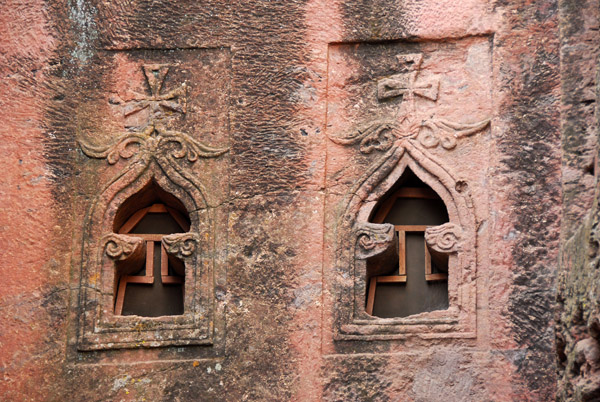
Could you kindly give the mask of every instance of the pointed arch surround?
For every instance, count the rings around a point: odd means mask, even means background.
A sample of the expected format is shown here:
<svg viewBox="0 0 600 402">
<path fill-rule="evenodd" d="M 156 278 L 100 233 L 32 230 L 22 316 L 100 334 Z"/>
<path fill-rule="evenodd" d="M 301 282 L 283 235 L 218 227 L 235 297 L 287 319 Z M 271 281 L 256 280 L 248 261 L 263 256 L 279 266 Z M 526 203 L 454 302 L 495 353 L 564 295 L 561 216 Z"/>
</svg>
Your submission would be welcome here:
<svg viewBox="0 0 600 402">
<path fill-rule="evenodd" d="M 371 166 L 356 184 L 344 201 L 344 211 L 341 215 L 337 231 L 340 235 L 336 239 L 336 279 L 334 287 L 338 295 L 334 313 L 335 326 L 334 331 L 337 340 L 392 340 L 416 336 L 430 338 L 467 338 L 476 336 L 476 272 L 477 258 L 476 251 L 477 235 L 474 206 L 469 191 L 468 184 L 456 178 L 451 171 L 425 151 L 415 146 L 403 146 L 392 148 Z M 425 229 L 425 240 L 427 245 L 448 255 L 448 292 L 449 306 L 447 310 L 430 311 L 404 317 L 392 318 L 381 318 L 370 315 L 366 310 L 367 280 L 367 261 L 372 258 L 396 252 L 398 239 L 393 225 L 369 222 L 378 204 L 394 187 L 408 168 L 440 197 L 446 206 L 449 222 Z"/>
<path fill-rule="evenodd" d="M 181 345 L 211 344 L 214 316 L 213 256 L 214 252 L 214 210 L 208 205 L 203 186 L 190 174 L 170 160 L 165 158 L 159 162 L 155 160 L 133 162 L 110 182 L 95 199 L 90 207 L 84 223 L 84 238 L 82 254 L 80 306 L 81 313 L 78 349 L 85 350 Z M 117 267 L 119 263 L 140 254 L 143 240 L 140 236 L 119 234 L 117 229 L 128 214 L 122 214 L 123 206 L 136 195 L 147 190 L 149 186 L 154 187 L 158 197 L 167 205 L 171 203 L 184 207 L 189 221 L 189 231 L 166 236 L 161 240 L 166 252 L 181 260 L 184 266 L 184 287 L 183 314 L 179 315 L 152 317 L 114 314 L 118 278 Z M 135 206 L 126 208 L 134 210 Z"/>
<path fill-rule="evenodd" d="M 77 351 L 197 345 L 211 345 L 184 349 L 187 357 L 214 356 L 224 349 L 225 304 L 217 291 L 226 286 L 227 231 L 229 180 L 231 65 L 231 52 L 228 47 L 213 49 L 119 51 L 102 54 L 98 61 L 103 65 L 102 86 L 84 110 L 96 110 L 96 114 L 78 113 L 73 116 L 77 123 L 76 138 L 79 147 L 74 208 L 85 213 L 73 254 L 74 316 L 77 320 Z M 155 294 L 154 284 L 182 284 L 183 290 L 177 290 L 177 305 L 173 309 L 151 310 L 152 306 L 133 310 L 125 300 L 121 309 L 118 289 L 131 283 L 148 284 L 154 278 L 152 292 L 138 290 L 136 294 Z M 149 206 L 154 215 L 132 232 L 122 227 L 135 212 L 142 213 Z M 185 212 L 184 233 L 174 226 L 168 226 L 166 216 L 156 217 L 169 209 Z M 156 203 L 147 206 L 147 196 L 134 197 L 147 191 L 150 184 L 157 195 Z M 173 347 L 168 353 L 183 354 L 183 349 Z M 98 356 L 101 352 L 80 355 Z M 145 271 L 139 265 L 146 262 Z"/>
</svg>

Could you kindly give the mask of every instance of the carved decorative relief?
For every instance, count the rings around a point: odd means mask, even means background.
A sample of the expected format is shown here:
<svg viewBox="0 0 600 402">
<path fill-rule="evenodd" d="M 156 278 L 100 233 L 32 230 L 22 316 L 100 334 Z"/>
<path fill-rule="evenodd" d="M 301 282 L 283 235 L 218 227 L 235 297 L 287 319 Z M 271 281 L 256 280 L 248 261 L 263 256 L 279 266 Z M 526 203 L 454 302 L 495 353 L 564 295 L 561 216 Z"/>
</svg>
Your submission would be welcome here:
<svg viewBox="0 0 600 402">
<path fill-rule="evenodd" d="M 457 147 L 457 139 L 470 136 L 482 131 L 489 125 L 490 121 L 486 120 L 471 124 L 464 124 L 454 123 L 443 120 L 429 119 L 423 120 L 407 117 L 400 123 L 388 120 L 376 120 L 368 123 L 364 126 L 359 128 L 353 133 L 346 137 L 331 138 L 334 142 L 344 145 L 352 145 L 360 142 L 360 153 L 369 154 L 375 151 L 385 152 L 394 146 L 401 147 L 409 144 L 414 146 L 416 141 L 427 148 L 434 148 L 440 146 L 448 151 Z"/>
<path fill-rule="evenodd" d="M 193 233 L 186 233 L 182 234 L 174 234 L 162 237 L 162 242 L 167 252 L 168 253 L 174 256 L 182 259 L 190 257 L 195 253 L 198 245 L 198 236 Z"/>
<path fill-rule="evenodd" d="M 455 148 L 457 144 L 457 140 L 466 137 L 476 134 L 487 128 L 490 122 L 489 119 L 470 124 L 464 124 L 451 122 L 440 119 L 440 120 L 433 119 L 424 121 L 419 128 L 418 138 L 421 144 L 427 148 L 434 148 L 440 145 L 446 150 L 450 150 Z"/>
<path fill-rule="evenodd" d="M 401 112 L 404 116 L 415 111 L 415 95 L 433 101 L 437 100 L 439 89 L 439 79 L 435 77 L 431 77 L 426 80 L 419 80 L 417 83 L 417 77 L 424 57 L 420 54 L 403 54 L 397 55 L 398 67 L 398 72 L 392 76 L 381 78 L 377 80 L 377 96 L 380 101 L 383 101 L 402 96 Z"/>
<path fill-rule="evenodd" d="M 395 244 L 395 234 L 394 225 L 390 224 L 377 224 L 366 222 L 361 222 L 356 230 L 357 243 L 358 245 L 356 253 L 356 257 L 360 259 L 367 259 L 382 253 Z"/>
<path fill-rule="evenodd" d="M 376 83 L 378 100 L 382 102 L 397 97 L 403 97 L 395 118 L 377 118 L 361 125 L 353 132 L 344 136 L 330 136 L 331 140 L 339 144 L 346 145 L 360 144 L 360 153 L 369 154 L 374 151 L 385 152 L 394 147 L 402 147 L 422 145 L 426 148 L 434 148 L 440 146 L 448 151 L 457 147 L 457 140 L 483 131 L 490 123 L 489 119 L 469 123 L 453 122 L 442 119 L 433 118 L 419 112 L 415 105 L 415 97 L 418 96 L 434 102 L 438 99 L 439 79 L 433 77 L 423 81 L 416 81 L 423 58 L 421 54 L 397 55 L 399 73 L 383 78 L 378 79 Z"/>
<path fill-rule="evenodd" d="M 162 95 L 160 93 L 161 88 L 169 67 L 160 65 L 144 65 L 143 70 L 152 93 L 151 97 L 143 97 L 135 102 L 134 106 L 127 104 L 125 116 L 130 116 L 147 108 L 152 112 L 148 119 L 145 127 L 140 130 L 118 134 L 111 144 L 95 146 L 80 138 L 79 143 L 83 152 L 89 157 L 101 159 L 107 159 L 108 164 L 116 164 L 120 158 L 127 159 L 132 158 L 132 163 L 141 160 L 148 163 L 153 159 L 160 163 L 160 155 L 178 159 L 186 158 L 191 164 L 201 158 L 214 158 L 223 154 L 229 150 L 214 148 L 193 139 L 190 135 L 181 132 L 168 130 L 160 121 L 165 118 L 164 109 L 185 113 L 185 96 L 187 84 L 183 83 L 180 87 Z"/>
<path fill-rule="evenodd" d="M 490 128 L 489 95 L 491 42 L 484 38 L 470 38 L 447 45 L 436 43 L 333 44 L 330 50 L 328 92 L 329 98 L 327 118 L 328 136 L 333 143 L 347 147 L 356 145 L 358 153 L 333 145 L 334 158 L 328 158 L 328 185 L 336 186 L 337 192 L 328 198 L 338 208 L 328 211 L 339 215 L 335 228 L 335 268 L 331 281 L 333 288 L 333 339 L 341 341 L 387 341 L 419 338 L 462 339 L 476 337 L 476 306 L 477 232 L 475 204 L 468 184 L 471 176 L 480 181 L 483 169 L 463 157 L 476 149 L 486 149 L 485 138 L 475 137 Z M 367 275 L 377 275 L 376 269 L 386 261 L 382 258 L 398 240 L 393 238 L 393 226 L 369 223 L 380 200 L 396 187 L 408 168 L 441 198 L 448 212 L 449 223 L 426 229 L 425 238 L 430 252 L 448 255 L 448 309 L 425 312 L 406 317 L 380 318 L 366 313 Z M 364 352 L 372 351 L 367 345 L 354 345 Z M 479 97 L 482 104 L 470 101 Z M 469 164 L 465 169 L 456 163 Z M 473 111 L 463 110 L 469 104 Z"/>
<path fill-rule="evenodd" d="M 430 227 L 425 230 L 425 240 L 428 246 L 435 251 L 442 253 L 457 253 L 460 249 L 460 243 L 462 236 L 462 231 L 461 227 L 453 223 L 446 223 L 446 224 L 434 227 Z"/>
<path fill-rule="evenodd" d="M 160 119 L 166 117 L 168 112 L 172 112 L 185 114 L 187 110 L 187 83 L 185 82 L 173 89 L 167 91 L 163 91 L 163 85 L 166 76 L 172 66 L 159 64 L 149 64 L 142 67 L 151 93 L 150 96 L 143 94 L 137 96 L 132 100 L 125 102 L 120 102 L 124 104 L 124 116 L 129 117 L 139 113 L 147 108 L 149 112 L 149 117 L 146 124 L 151 120 Z"/>
<path fill-rule="evenodd" d="M 225 199 L 227 186 L 223 156 L 230 149 L 225 146 L 210 146 L 205 143 L 217 138 L 220 144 L 226 143 L 228 136 L 228 99 L 230 54 L 227 49 L 166 53 L 156 51 L 136 53 L 112 54 L 107 63 L 115 63 L 115 69 L 138 67 L 130 75 L 143 76 L 148 94 L 140 94 L 127 87 L 129 80 L 123 82 L 118 90 L 105 96 L 109 111 L 120 111 L 122 131 L 113 130 L 117 123 L 110 125 L 110 132 L 116 132 L 112 140 L 106 141 L 108 129 L 90 124 L 103 134 L 104 142 L 96 140 L 94 131 L 83 131 L 78 141 L 83 154 L 90 158 L 106 160 L 108 167 L 103 177 L 108 177 L 94 198 L 84 223 L 81 289 L 81 310 L 78 346 L 79 350 L 92 350 L 179 345 L 214 345 L 217 308 L 214 294 L 216 217 L 223 221 L 221 205 Z M 133 274 L 127 264 L 139 257 L 143 262 L 145 242 L 141 236 L 113 233 L 120 209 L 134 196 L 152 190 L 150 197 L 164 197 L 168 208 L 171 201 L 189 214 L 189 232 L 162 236 L 162 243 L 166 252 L 179 259 L 183 264 L 181 283 L 184 287 L 183 314 L 157 318 L 115 314 L 116 279 L 121 275 Z M 200 96 L 210 90 L 215 91 L 209 103 Z M 167 64 L 154 61 L 178 58 L 178 62 Z M 141 56 L 149 56 L 152 62 L 141 61 Z M 139 264 L 135 261 L 131 266 L 137 269 Z M 118 114 L 113 114 L 113 120 L 118 121 Z"/>
<path fill-rule="evenodd" d="M 113 234 L 106 235 L 104 239 L 105 243 L 104 248 L 106 255 L 112 259 L 118 261 L 123 261 L 135 256 L 143 255 L 145 242 L 142 238 L 125 235 Z"/>
<path fill-rule="evenodd" d="M 121 158 L 126 159 L 133 158 L 133 162 L 141 160 L 147 163 L 152 159 L 159 161 L 161 156 L 166 156 L 178 159 L 186 158 L 188 162 L 194 163 L 200 158 L 212 158 L 220 156 L 229 150 L 212 148 L 195 140 L 185 133 L 167 130 L 163 127 L 153 122 L 141 132 L 128 133 L 120 134 L 112 144 L 101 146 L 92 146 L 83 140 L 79 141 L 81 148 L 86 155 L 93 158 L 106 159 L 109 164 L 115 164 Z"/>
</svg>

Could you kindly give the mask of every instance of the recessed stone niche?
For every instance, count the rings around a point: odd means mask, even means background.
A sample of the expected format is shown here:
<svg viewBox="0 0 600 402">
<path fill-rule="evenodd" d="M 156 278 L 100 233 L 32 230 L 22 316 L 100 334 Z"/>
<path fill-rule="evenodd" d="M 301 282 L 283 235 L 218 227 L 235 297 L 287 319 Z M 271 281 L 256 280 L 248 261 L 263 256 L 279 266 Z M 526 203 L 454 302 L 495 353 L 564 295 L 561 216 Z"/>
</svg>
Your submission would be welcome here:
<svg viewBox="0 0 600 402">
<path fill-rule="evenodd" d="M 329 140 L 327 175 L 328 198 L 327 203 L 329 253 L 326 280 L 330 287 L 332 335 L 335 340 L 392 341 L 414 338 L 427 339 L 436 338 L 453 339 L 476 338 L 477 270 L 482 269 L 481 244 L 486 241 L 485 233 L 477 230 L 487 215 L 487 194 L 485 189 L 489 152 L 492 109 L 491 91 L 492 39 L 482 36 L 442 42 L 400 42 L 332 44 L 329 50 L 327 133 Z M 424 238 L 428 257 L 441 259 L 448 272 L 434 272 L 423 267 L 422 275 L 432 281 L 447 280 L 447 302 L 396 317 L 381 317 L 373 313 L 370 297 L 378 282 L 396 282 L 400 288 L 411 279 L 402 268 L 406 234 L 417 229 Z M 420 189 L 408 188 L 407 197 L 440 199 L 448 216 L 435 224 L 407 227 L 397 226 L 375 219 L 384 201 L 398 191 L 407 175 L 413 175 L 432 196 L 414 196 Z M 392 261 L 397 265 L 400 257 L 400 268 L 376 270 Z M 418 213 L 420 203 L 411 203 Z"/>
<path fill-rule="evenodd" d="M 199 345 L 214 346 L 216 328 L 223 328 L 222 308 L 215 299 L 215 285 L 224 283 L 222 262 L 227 214 L 223 207 L 228 191 L 230 53 L 228 49 L 104 51 L 98 62 L 102 64 L 103 91 L 88 106 L 99 118 L 83 118 L 77 140 L 87 164 L 83 174 L 95 185 L 82 230 L 80 317 L 78 349 L 84 351 L 109 349 Z M 167 233 L 160 227 L 134 230 L 147 214 L 164 215 L 175 222 L 175 228 Z M 146 289 L 138 293 L 154 294 L 145 288 L 165 285 L 165 289 L 156 300 L 130 300 L 126 289 L 137 286 Z M 161 302 L 170 306 L 144 306 Z M 177 300 L 166 300 L 170 295 Z"/>
</svg>

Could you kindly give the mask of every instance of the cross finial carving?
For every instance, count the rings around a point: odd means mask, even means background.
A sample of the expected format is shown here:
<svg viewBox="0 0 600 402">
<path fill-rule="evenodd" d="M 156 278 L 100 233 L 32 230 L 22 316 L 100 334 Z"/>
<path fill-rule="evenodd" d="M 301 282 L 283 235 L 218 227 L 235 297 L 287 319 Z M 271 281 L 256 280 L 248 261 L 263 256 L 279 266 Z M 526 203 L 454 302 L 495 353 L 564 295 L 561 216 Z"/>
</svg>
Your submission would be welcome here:
<svg viewBox="0 0 600 402">
<path fill-rule="evenodd" d="M 379 101 L 384 101 L 402 96 L 402 102 L 400 108 L 401 115 L 405 116 L 410 113 L 414 112 L 415 108 L 414 101 L 416 95 L 433 101 L 437 100 L 439 88 L 439 79 L 435 78 L 417 81 L 417 79 L 422 61 L 422 54 L 407 54 L 405 55 L 397 55 L 397 59 L 399 63 L 399 73 L 393 75 L 388 77 L 382 78 L 377 81 L 377 97 Z"/>
<path fill-rule="evenodd" d="M 344 145 L 360 143 L 360 151 L 366 155 L 374 151 L 385 152 L 394 147 L 414 146 L 417 142 L 425 148 L 435 148 L 439 146 L 447 150 L 454 149 L 457 145 L 457 140 L 481 132 L 489 125 L 490 120 L 486 119 L 473 123 L 456 123 L 421 113 L 416 109 L 415 100 L 417 96 L 434 102 L 437 101 L 440 83 L 437 77 L 420 78 L 419 73 L 423 58 L 422 54 L 402 54 L 395 56 L 398 62 L 397 73 L 386 77 L 377 79 L 377 98 L 381 103 L 402 96 L 398 111 L 393 116 L 382 118 L 376 118 L 364 124 L 358 125 L 352 134 L 341 137 L 330 137 L 334 142 Z"/>
<path fill-rule="evenodd" d="M 176 88 L 166 92 L 162 92 L 163 85 L 170 68 L 170 65 L 160 64 L 148 64 L 143 66 L 143 70 L 151 95 L 140 95 L 131 101 L 125 103 L 124 114 L 126 121 L 126 127 L 143 127 L 162 119 L 173 113 L 178 113 L 185 114 L 187 110 L 187 85 L 185 82 Z M 126 120 L 143 111 L 147 111 L 147 116 L 141 125 L 138 118 L 131 122 Z"/>
<path fill-rule="evenodd" d="M 125 118 L 140 114 L 134 121 L 126 124 L 128 131 L 119 135 L 111 144 L 96 146 L 88 143 L 84 140 L 79 141 L 82 150 L 89 157 L 102 159 L 106 158 L 109 164 L 115 164 L 120 159 L 134 158 L 133 161 L 143 160 L 147 165 L 151 159 L 159 159 L 166 156 L 177 159 L 185 158 L 192 164 L 200 158 L 215 158 L 227 152 L 227 148 L 213 148 L 198 141 L 186 133 L 172 130 L 163 120 L 168 117 L 170 112 L 186 113 L 187 95 L 187 84 L 185 83 L 174 89 L 163 93 L 162 88 L 170 66 L 163 64 L 147 64 L 142 66 L 150 91 L 150 96 L 144 95 L 126 103 L 124 114 Z M 142 116 L 141 111 L 146 111 L 149 113 Z"/>
</svg>

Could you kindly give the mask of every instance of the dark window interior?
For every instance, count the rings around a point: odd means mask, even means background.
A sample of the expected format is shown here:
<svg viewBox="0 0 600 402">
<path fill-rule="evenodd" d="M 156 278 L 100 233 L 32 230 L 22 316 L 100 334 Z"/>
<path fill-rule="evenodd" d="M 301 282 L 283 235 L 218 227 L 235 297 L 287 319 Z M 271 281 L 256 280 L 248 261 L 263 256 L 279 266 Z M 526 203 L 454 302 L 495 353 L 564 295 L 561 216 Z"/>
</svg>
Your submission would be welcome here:
<svg viewBox="0 0 600 402">
<path fill-rule="evenodd" d="M 183 228 L 175 220 L 169 213 L 148 213 L 129 233 L 135 234 L 171 234 L 184 232 Z"/>
<path fill-rule="evenodd" d="M 181 284 L 162 284 L 161 265 L 163 256 L 161 252 L 162 244 L 158 241 L 147 242 L 147 248 L 151 243 L 154 248 L 152 269 L 153 269 L 154 282 L 149 284 L 127 283 L 121 315 L 135 315 L 151 317 L 183 314 L 183 276 L 179 276 L 175 271 L 173 262 L 174 258 L 168 258 L 169 276 L 178 276 L 182 280 Z M 184 232 L 178 224 L 168 213 L 148 213 L 130 233 L 135 234 L 168 234 Z M 146 275 L 146 266 L 133 275 L 138 276 Z M 182 262 L 178 261 L 182 267 Z"/>
<path fill-rule="evenodd" d="M 129 234 L 144 238 L 146 242 L 146 258 L 144 264 L 135 267 L 117 266 L 115 315 L 135 315 L 149 317 L 180 315 L 184 313 L 184 291 L 185 271 L 183 262 L 167 254 L 161 243 L 162 235 L 185 232 L 189 230 L 190 224 L 187 214 L 178 201 L 160 190 L 156 184 L 152 183 L 137 195 L 137 202 L 128 201 L 124 204 L 129 216 L 116 216 L 122 223 L 118 231 L 122 234 Z M 138 205 L 137 211 L 132 205 Z"/>
<path fill-rule="evenodd" d="M 367 262 L 367 281 L 368 285 L 367 302 L 367 312 L 372 315 L 384 318 L 403 317 L 424 312 L 448 309 L 448 294 L 447 281 L 448 263 L 447 256 L 438 254 L 426 248 L 424 237 L 424 227 L 435 226 L 448 222 L 448 215 L 444 204 L 438 195 L 412 172 L 408 169 L 398 183 L 380 203 L 374 212 L 371 221 L 377 223 L 390 223 L 395 225 L 400 239 L 398 261 L 387 261 L 373 260 Z M 403 263 L 399 259 L 404 259 L 404 272 L 401 272 Z"/>
<path fill-rule="evenodd" d="M 448 218 L 445 206 L 441 199 L 397 198 L 388 214 L 381 223 L 391 223 L 397 225 L 421 225 L 436 226 L 448 222 Z"/>
</svg>

